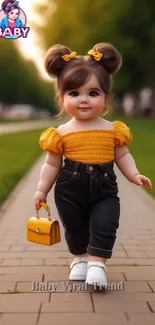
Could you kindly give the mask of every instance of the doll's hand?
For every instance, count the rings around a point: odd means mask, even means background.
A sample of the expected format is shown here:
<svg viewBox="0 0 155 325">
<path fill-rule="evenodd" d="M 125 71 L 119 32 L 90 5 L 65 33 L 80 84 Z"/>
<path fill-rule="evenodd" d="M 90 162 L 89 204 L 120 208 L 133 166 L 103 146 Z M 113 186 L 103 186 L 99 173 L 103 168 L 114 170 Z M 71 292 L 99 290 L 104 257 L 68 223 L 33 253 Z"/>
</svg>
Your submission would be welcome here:
<svg viewBox="0 0 155 325">
<path fill-rule="evenodd" d="M 41 191 L 37 191 L 34 197 L 35 203 L 34 203 L 36 211 L 40 211 L 39 210 L 41 206 L 40 203 L 42 202 L 46 202 L 47 193 L 46 195 L 46 193 Z"/>
<path fill-rule="evenodd" d="M 139 174 L 135 176 L 134 176 L 133 180 L 131 181 L 137 185 L 146 185 L 146 186 L 148 190 L 152 190 L 152 184 L 150 179 L 143 175 Z"/>
</svg>

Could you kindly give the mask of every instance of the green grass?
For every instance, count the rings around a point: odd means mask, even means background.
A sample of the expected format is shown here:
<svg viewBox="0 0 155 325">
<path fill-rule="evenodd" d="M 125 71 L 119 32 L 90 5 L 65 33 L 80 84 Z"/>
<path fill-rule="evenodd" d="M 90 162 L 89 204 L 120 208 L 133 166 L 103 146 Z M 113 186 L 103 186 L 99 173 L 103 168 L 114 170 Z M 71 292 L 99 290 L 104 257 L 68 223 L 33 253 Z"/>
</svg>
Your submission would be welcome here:
<svg viewBox="0 0 155 325">
<path fill-rule="evenodd" d="M 153 187 L 152 191 L 150 191 L 146 190 L 153 196 L 155 196 L 155 120 L 147 119 L 137 119 L 118 116 L 113 116 L 109 119 L 112 120 L 120 120 L 125 123 L 129 126 L 133 135 L 133 141 L 128 147 L 135 160 L 137 167 L 141 174 L 143 174 L 151 179 Z"/>
<path fill-rule="evenodd" d="M 9 290 L 8 288 L 8 292 L 7 290 L 8 294 L 19 294 L 23 292 L 13 289 L 15 290 Z"/>
<path fill-rule="evenodd" d="M 40 129 L 15 133 L 12 133 L 0 135 L 0 146 L 1 150 L 0 161 L 0 204 L 7 199 L 8 195 L 20 179 L 32 165 L 36 160 L 38 156 L 42 153 L 38 140 L 41 133 L 45 128 L 44 129 Z"/>
</svg>

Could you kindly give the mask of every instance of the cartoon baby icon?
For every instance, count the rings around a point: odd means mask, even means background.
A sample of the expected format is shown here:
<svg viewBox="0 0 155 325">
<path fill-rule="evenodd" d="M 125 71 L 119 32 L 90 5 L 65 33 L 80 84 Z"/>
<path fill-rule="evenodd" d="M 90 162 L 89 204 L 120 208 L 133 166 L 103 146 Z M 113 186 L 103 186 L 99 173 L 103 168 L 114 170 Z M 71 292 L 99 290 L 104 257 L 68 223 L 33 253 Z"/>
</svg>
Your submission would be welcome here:
<svg viewBox="0 0 155 325">
<path fill-rule="evenodd" d="M 12 35 L 5 35 L 5 38 L 17 39 L 18 38 L 13 32 L 15 28 L 24 28 L 26 27 L 25 23 L 21 20 L 21 17 L 22 15 L 26 23 L 26 16 L 24 12 L 19 6 L 19 1 L 11 0 L 5 0 L 2 4 L 2 10 L 4 14 L 4 18 L 0 21 L 0 25 L 1 31 L 3 34 L 5 30 L 8 29 L 11 31 L 12 31 Z"/>
</svg>

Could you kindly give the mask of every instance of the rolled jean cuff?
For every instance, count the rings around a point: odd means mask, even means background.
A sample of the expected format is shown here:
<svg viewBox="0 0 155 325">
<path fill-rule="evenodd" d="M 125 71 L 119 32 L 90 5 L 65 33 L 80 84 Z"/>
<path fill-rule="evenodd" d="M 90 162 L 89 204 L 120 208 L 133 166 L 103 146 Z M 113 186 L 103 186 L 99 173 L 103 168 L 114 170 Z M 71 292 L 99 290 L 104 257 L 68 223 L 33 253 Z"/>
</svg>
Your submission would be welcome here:
<svg viewBox="0 0 155 325">
<path fill-rule="evenodd" d="M 91 246 L 88 246 L 88 254 L 99 257 L 106 258 L 111 258 L 112 254 L 112 250 L 103 249 Z"/>
<path fill-rule="evenodd" d="M 71 254 L 76 255 L 82 255 L 86 253 L 87 253 L 87 247 L 73 248 L 69 247 L 69 250 Z"/>
</svg>

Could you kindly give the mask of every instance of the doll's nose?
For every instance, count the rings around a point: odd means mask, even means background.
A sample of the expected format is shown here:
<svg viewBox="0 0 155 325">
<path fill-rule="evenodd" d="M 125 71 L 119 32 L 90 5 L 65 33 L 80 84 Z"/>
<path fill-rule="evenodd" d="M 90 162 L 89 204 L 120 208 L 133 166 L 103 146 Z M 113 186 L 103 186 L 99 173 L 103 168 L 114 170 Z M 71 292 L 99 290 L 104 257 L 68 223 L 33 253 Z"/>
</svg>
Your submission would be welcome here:
<svg viewBox="0 0 155 325">
<path fill-rule="evenodd" d="M 84 95 L 81 99 L 81 103 L 84 104 L 86 104 L 88 101 L 87 97 L 85 96 Z"/>
</svg>

